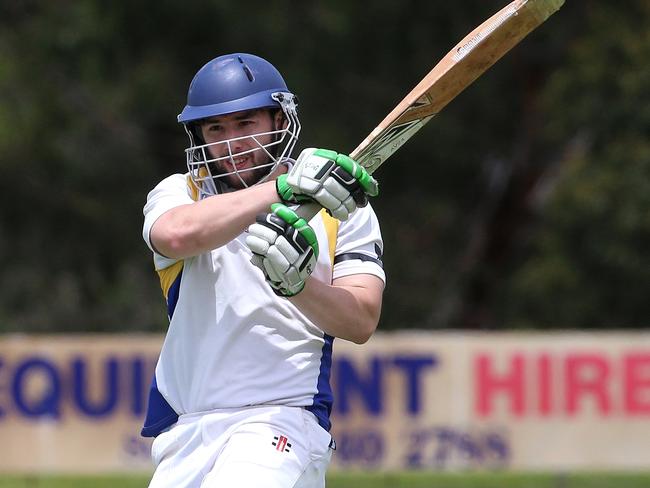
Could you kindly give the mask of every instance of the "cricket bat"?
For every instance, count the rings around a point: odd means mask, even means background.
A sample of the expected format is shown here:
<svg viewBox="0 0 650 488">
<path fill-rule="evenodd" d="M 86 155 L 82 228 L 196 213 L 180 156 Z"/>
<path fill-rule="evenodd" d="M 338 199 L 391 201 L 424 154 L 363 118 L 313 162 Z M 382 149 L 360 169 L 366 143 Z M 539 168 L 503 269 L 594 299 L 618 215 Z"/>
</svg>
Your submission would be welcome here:
<svg viewBox="0 0 650 488">
<path fill-rule="evenodd" d="M 565 0 L 514 0 L 482 23 L 467 35 L 442 58 L 418 84 L 349 155 L 372 174 L 393 154 L 452 100 L 528 34 L 540 25 L 563 5 Z M 297 211 L 305 220 L 310 220 L 321 208 L 316 204 L 306 204 L 299 207 Z"/>
</svg>

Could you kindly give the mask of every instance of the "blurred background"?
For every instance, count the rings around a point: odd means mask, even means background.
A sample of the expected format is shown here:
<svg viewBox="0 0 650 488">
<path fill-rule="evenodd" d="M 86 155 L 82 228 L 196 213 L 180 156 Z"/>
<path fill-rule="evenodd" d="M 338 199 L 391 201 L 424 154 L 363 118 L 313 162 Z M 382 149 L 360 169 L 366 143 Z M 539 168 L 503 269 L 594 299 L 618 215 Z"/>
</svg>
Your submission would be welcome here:
<svg viewBox="0 0 650 488">
<path fill-rule="evenodd" d="M 506 2 L 500 1 L 429 2 L 421 1 L 236 2 L 194 1 L 127 2 L 3 0 L 0 6 L 0 192 L 3 200 L 0 223 L 0 330 L 25 332 L 60 331 L 162 331 L 167 323 L 149 253 L 141 237 L 142 209 L 147 193 L 164 175 L 185 171 L 186 134 L 176 121 L 195 71 L 218 54 L 240 51 L 258 53 L 276 65 L 300 100 L 301 145 L 351 151 L 457 41 Z M 382 193 L 373 203 L 382 222 L 386 248 L 385 263 L 389 279 L 381 328 L 468 328 L 472 329 L 646 327 L 650 313 L 650 114 L 650 4 L 644 0 L 629 0 L 623 9 L 610 1 L 571 1 L 464 92 L 377 173 Z"/>
<path fill-rule="evenodd" d="M 503 0 L 467 0 L 462 2 L 402 1 L 184 1 L 0 0 L 0 333 L 163 333 L 168 320 L 149 251 L 141 238 L 142 208 L 148 191 L 166 175 L 185 171 L 186 134 L 176 121 L 194 73 L 210 58 L 238 51 L 256 53 L 274 63 L 300 101 L 299 111 L 303 129 L 298 149 L 315 146 L 350 152 L 455 43 L 507 2 Z M 486 332 L 591 330 L 645 332 L 650 319 L 650 1 L 628 0 L 625 5 L 605 0 L 568 0 L 566 5 L 459 96 L 375 173 L 382 191 L 372 203 L 382 223 L 388 281 L 380 331 L 404 330 Z"/>
</svg>

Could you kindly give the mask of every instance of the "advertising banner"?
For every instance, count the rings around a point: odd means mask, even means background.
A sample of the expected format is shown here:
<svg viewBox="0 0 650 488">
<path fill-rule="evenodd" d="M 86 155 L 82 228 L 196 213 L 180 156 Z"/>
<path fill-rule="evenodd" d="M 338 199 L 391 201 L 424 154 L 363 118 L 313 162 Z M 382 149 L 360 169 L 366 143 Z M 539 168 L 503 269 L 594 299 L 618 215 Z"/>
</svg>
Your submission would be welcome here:
<svg viewBox="0 0 650 488">
<path fill-rule="evenodd" d="M 650 333 L 467 333 L 415 332 L 379 333 L 362 346 L 335 340 L 331 380 L 335 400 L 332 432 L 338 445 L 331 470 L 455 470 L 459 469 L 568 470 L 641 470 L 650 468 Z M 0 465 L 1 472 L 84 473 L 151 471 L 150 441 L 139 436 L 148 390 L 163 336 L 156 335 L 93 335 L 85 336 L 0 336 Z"/>
<path fill-rule="evenodd" d="M 334 464 L 339 468 L 400 469 L 472 469 L 559 470 L 650 469 L 650 334 L 598 334 L 576 333 L 550 334 L 507 334 L 401 333 L 393 336 L 380 336 L 363 346 L 340 344 L 335 353 L 338 358 L 333 380 L 337 402 L 334 432 L 339 446 Z"/>
</svg>

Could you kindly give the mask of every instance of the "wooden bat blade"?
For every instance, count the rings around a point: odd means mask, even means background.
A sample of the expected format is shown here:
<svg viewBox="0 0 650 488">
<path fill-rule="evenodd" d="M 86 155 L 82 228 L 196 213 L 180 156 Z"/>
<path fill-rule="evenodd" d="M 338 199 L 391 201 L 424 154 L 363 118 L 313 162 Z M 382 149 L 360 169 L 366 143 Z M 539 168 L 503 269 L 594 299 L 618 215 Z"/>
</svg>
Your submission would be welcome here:
<svg viewBox="0 0 650 488">
<path fill-rule="evenodd" d="M 388 115 L 350 155 L 372 173 L 435 115 L 460 93 L 513 47 L 555 12 L 564 4 L 564 0 L 515 0 L 496 13 L 471 32 L 456 45 Z"/>
</svg>

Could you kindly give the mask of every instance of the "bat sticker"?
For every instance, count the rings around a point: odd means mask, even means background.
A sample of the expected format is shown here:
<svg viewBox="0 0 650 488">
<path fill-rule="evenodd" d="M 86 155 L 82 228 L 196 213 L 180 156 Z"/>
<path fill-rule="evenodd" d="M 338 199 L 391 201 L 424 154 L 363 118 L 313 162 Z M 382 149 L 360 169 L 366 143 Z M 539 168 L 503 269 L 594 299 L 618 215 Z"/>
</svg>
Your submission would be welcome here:
<svg viewBox="0 0 650 488">
<path fill-rule="evenodd" d="M 485 28 L 480 31 L 461 46 L 457 48 L 456 52 L 452 57 L 453 61 L 457 62 L 461 60 L 477 45 L 486 37 L 494 31 L 512 16 L 517 14 L 517 6 L 511 5 L 501 13 L 494 21 L 486 25 Z"/>
<path fill-rule="evenodd" d="M 402 124 L 391 127 L 369 145 L 364 153 L 371 158 L 365 158 L 362 154 L 358 159 L 359 163 L 372 173 L 375 168 L 379 166 L 398 149 L 411 137 L 413 133 L 417 132 L 432 116 L 418 119 Z"/>
</svg>

